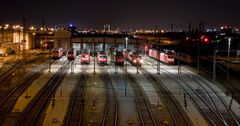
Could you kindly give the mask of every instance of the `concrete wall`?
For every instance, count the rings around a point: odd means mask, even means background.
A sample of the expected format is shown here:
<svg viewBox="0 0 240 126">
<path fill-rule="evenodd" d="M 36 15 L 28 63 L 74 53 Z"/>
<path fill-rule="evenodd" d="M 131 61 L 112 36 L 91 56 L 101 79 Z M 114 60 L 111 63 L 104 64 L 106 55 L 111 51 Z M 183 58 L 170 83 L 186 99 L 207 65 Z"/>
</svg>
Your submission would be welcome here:
<svg viewBox="0 0 240 126">
<path fill-rule="evenodd" d="M 72 47 L 71 40 L 71 32 L 65 30 L 61 30 L 59 31 L 55 31 L 54 34 L 54 48 L 62 47 L 64 51 L 68 51 L 67 50 Z"/>
</svg>

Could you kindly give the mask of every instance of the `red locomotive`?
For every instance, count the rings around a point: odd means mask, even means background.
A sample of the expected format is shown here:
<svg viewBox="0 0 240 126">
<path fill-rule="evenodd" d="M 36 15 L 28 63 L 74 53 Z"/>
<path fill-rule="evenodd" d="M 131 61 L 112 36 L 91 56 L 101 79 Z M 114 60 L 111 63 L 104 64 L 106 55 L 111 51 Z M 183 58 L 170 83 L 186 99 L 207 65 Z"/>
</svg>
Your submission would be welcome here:
<svg viewBox="0 0 240 126">
<path fill-rule="evenodd" d="M 52 50 L 52 58 L 55 60 L 60 59 L 62 57 L 63 53 L 63 49 L 61 48 L 55 48 L 53 49 Z"/>
<path fill-rule="evenodd" d="M 124 57 L 123 52 L 117 51 L 116 51 L 114 55 L 114 63 L 117 65 L 123 65 L 124 63 Z"/>
<path fill-rule="evenodd" d="M 124 54 L 125 58 L 128 58 L 126 59 L 134 65 L 137 66 L 141 66 L 142 62 L 142 56 L 138 53 L 140 52 L 134 51 L 129 51 L 131 52 L 125 51 Z"/>
<path fill-rule="evenodd" d="M 70 61 L 74 60 L 76 56 L 76 50 L 74 49 L 69 49 L 67 52 L 67 59 Z"/>
<path fill-rule="evenodd" d="M 89 64 L 90 62 L 90 50 L 84 49 L 82 52 L 82 53 L 80 57 L 80 61 L 81 63 L 85 63 Z"/>
<path fill-rule="evenodd" d="M 156 60 L 160 60 L 160 61 L 165 63 L 168 64 L 173 64 L 174 62 L 175 52 L 173 50 L 169 50 L 165 49 L 164 50 L 163 52 L 159 52 L 155 49 L 149 49 L 149 54 L 148 52 L 149 57 L 151 57 L 155 59 Z"/>
<path fill-rule="evenodd" d="M 97 63 L 101 65 L 107 65 L 107 56 L 106 52 L 102 51 L 99 51 L 97 54 Z"/>
</svg>

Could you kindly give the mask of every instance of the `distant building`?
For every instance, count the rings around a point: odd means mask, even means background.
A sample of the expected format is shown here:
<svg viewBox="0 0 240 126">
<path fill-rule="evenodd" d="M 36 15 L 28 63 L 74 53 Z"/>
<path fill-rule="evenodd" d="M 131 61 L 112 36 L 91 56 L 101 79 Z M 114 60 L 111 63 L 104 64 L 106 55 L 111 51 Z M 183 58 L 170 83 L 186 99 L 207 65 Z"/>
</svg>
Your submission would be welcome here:
<svg viewBox="0 0 240 126">
<path fill-rule="evenodd" d="M 110 25 L 109 24 L 105 24 L 104 27 L 103 33 L 104 32 L 111 32 Z"/>
<path fill-rule="evenodd" d="M 21 50 L 23 49 L 23 32 L 21 31 L 13 31 L 7 30 L 3 31 L 3 29 L 0 33 L 0 47 L 6 48 L 10 48 L 14 51 Z M 29 32 L 28 32 L 26 33 L 25 34 L 26 46 L 25 46 L 27 50 L 30 49 L 34 48 L 34 34 Z"/>
<path fill-rule="evenodd" d="M 55 48 L 59 48 L 60 47 L 64 49 L 64 51 L 65 51 L 71 47 L 72 46 L 71 43 L 71 32 L 66 30 L 57 30 L 59 31 L 55 31 L 54 34 L 54 43 L 53 47 Z"/>
</svg>

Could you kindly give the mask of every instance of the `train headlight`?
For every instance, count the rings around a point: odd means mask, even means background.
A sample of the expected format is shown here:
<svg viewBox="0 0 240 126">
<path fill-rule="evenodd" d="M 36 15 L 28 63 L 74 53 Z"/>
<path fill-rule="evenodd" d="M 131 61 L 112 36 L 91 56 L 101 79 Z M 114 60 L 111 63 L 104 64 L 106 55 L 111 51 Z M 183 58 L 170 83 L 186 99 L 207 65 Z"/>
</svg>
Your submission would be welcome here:
<svg viewBox="0 0 240 126">
<path fill-rule="evenodd" d="M 136 60 L 132 61 L 135 63 L 138 61 Z"/>
</svg>

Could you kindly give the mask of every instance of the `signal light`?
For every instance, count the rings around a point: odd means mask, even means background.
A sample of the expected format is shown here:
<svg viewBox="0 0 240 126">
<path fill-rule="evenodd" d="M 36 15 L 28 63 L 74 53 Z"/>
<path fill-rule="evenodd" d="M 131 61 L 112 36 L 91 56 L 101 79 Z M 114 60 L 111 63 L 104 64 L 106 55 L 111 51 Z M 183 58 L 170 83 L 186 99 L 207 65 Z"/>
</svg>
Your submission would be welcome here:
<svg viewBox="0 0 240 126">
<path fill-rule="evenodd" d="M 146 44 L 144 48 L 146 51 L 148 48 L 148 46 Z"/>
<path fill-rule="evenodd" d="M 201 38 L 201 42 L 209 43 L 207 42 L 209 42 L 209 38 L 206 36 L 202 36 Z"/>
<path fill-rule="evenodd" d="M 208 38 L 205 37 L 204 40 L 204 42 L 208 42 Z"/>
</svg>

